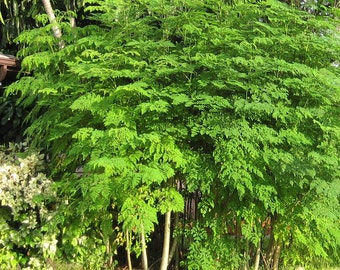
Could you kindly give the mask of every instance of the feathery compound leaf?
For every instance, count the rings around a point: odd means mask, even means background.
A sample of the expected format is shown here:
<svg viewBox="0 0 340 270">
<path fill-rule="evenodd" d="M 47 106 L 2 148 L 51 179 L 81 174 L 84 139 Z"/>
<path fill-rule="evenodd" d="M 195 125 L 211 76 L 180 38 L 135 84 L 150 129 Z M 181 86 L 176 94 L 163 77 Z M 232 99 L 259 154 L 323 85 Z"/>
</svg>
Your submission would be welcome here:
<svg viewBox="0 0 340 270">
<path fill-rule="evenodd" d="M 118 217 L 118 221 L 123 223 L 123 228 L 124 230 L 128 229 L 137 233 L 142 233 L 144 228 L 145 233 L 149 233 L 153 231 L 154 224 L 157 224 L 157 210 L 153 207 L 137 196 L 138 197 L 130 197 L 125 200 L 122 207 L 120 212 L 120 216 Z"/>
<path fill-rule="evenodd" d="M 157 101 L 141 103 L 138 107 L 142 115 L 149 112 L 155 112 L 164 113 L 168 112 L 169 106 L 168 102 L 167 102 L 163 100 L 157 100 Z"/>
<path fill-rule="evenodd" d="M 76 99 L 70 107 L 73 110 L 77 110 L 84 111 L 89 110 L 87 111 L 92 111 L 93 105 L 96 103 L 100 103 L 98 102 L 102 101 L 102 97 L 98 95 L 92 93 L 88 93 Z"/>
<path fill-rule="evenodd" d="M 184 200 L 180 193 L 174 189 L 170 188 L 168 189 L 161 189 L 156 191 L 153 195 L 154 196 L 157 203 L 157 206 L 162 214 L 166 214 L 165 213 L 170 211 L 177 212 L 182 212 L 184 208 Z"/>
</svg>

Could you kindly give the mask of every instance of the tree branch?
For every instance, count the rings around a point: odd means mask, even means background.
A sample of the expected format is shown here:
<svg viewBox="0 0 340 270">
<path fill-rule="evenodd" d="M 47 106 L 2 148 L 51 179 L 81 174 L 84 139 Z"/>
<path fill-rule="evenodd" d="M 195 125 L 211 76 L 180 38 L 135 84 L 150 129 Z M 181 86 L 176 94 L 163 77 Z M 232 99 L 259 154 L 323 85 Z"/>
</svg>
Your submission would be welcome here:
<svg viewBox="0 0 340 270">
<path fill-rule="evenodd" d="M 60 50 L 61 49 L 65 47 L 65 44 L 63 40 L 61 40 L 62 36 L 62 34 L 60 28 L 57 23 L 55 15 L 52 8 L 50 0 L 42 0 L 42 1 L 45 11 L 49 18 L 50 23 L 52 24 L 52 28 L 53 34 L 56 38 L 60 39 L 59 46 Z"/>
</svg>

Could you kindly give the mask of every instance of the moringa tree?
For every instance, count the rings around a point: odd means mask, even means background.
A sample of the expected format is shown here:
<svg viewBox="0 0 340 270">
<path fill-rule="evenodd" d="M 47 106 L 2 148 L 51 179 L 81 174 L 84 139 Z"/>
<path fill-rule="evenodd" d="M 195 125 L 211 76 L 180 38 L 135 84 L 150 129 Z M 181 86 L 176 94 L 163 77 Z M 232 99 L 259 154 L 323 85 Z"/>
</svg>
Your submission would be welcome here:
<svg viewBox="0 0 340 270">
<path fill-rule="evenodd" d="M 50 151 L 59 193 L 66 199 L 57 220 L 64 229 L 62 251 L 80 256 L 83 264 L 89 248 L 102 247 L 100 258 L 112 267 L 114 253 L 118 245 L 124 243 L 128 250 L 144 257 L 144 268 L 147 268 L 147 247 L 159 222 L 159 217 L 183 210 L 183 198 L 177 189 L 177 181 L 182 180 L 189 192 L 198 190 L 201 195 L 200 214 L 196 221 L 178 229 L 186 240 L 188 251 L 183 265 L 190 269 L 231 269 L 263 266 L 267 269 L 278 269 L 279 265 L 309 264 L 319 268 L 318 263 L 338 264 L 339 260 L 339 227 L 330 225 L 339 223 L 339 76 L 338 59 L 340 46 L 336 20 L 330 16 L 322 17 L 298 10 L 277 1 L 267 1 L 229 5 L 222 1 L 103 1 L 87 0 L 88 9 L 96 23 L 77 29 L 77 36 L 71 32 L 69 24 L 63 24 L 65 47 L 62 51 L 45 45 L 50 35 L 50 25 L 24 33 L 16 40 L 27 46 L 27 50 L 22 50 L 24 71 L 33 72 L 31 77 L 24 77 L 9 87 L 8 93 L 21 93 L 20 104 L 35 104 L 28 120 L 31 124 L 26 132 L 41 146 Z M 169 246 L 169 232 L 166 226 L 162 269 L 166 268 Z M 79 166 L 84 170 L 81 178 L 74 173 Z M 80 245 L 71 245 L 80 239 L 85 239 Z"/>
</svg>

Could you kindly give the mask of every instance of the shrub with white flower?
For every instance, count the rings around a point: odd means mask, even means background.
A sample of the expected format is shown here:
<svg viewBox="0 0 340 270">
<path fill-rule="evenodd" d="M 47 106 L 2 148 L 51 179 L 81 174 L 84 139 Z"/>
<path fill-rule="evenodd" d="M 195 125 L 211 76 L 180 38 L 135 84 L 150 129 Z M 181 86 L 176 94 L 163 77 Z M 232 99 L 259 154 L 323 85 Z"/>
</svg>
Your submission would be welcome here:
<svg viewBox="0 0 340 270">
<path fill-rule="evenodd" d="M 56 236 L 46 225 L 53 215 L 53 211 L 50 206 L 53 202 L 55 195 L 51 188 L 51 182 L 42 171 L 43 167 L 43 156 L 36 152 L 29 152 L 24 144 L 12 144 L 8 147 L 0 146 L 0 269 L 8 269 L 22 267 L 36 269 L 34 265 L 39 264 L 43 270 L 48 258 L 53 258 L 56 251 Z M 20 151 L 25 148 L 27 151 Z"/>
</svg>

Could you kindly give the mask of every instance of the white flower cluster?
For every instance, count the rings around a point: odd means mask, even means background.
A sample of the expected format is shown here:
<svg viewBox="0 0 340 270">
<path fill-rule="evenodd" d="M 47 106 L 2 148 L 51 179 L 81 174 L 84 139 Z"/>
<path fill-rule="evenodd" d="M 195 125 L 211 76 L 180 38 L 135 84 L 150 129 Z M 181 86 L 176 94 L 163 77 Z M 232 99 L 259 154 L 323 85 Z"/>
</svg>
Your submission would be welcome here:
<svg viewBox="0 0 340 270">
<path fill-rule="evenodd" d="M 39 159 L 37 154 L 32 154 L 24 159 L 18 158 L 19 165 L 11 163 L 3 162 L 0 165 L 0 198 L 1 206 L 6 206 L 10 208 L 14 219 L 21 219 L 21 223 L 28 228 L 35 228 L 38 222 L 42 222 L 37 220 L 37 214 L 41 220 L 46 220 L 50 219 L 50 214 L 44 205 L 42 200 L 47 196 L 55 196 L 51 190 L 51 182 L 44 174 L 36 172 L 36 168 L 39 163 Z"/>
<path fill-rule="evenodd" d="M 42 257 L 47 258 L 53 257 L 56 251 L 56 246 L 57 242 L 55 234 L 49 233 L 42 227 L 52 218 L 53 212 L 47 206 L 49 199 L 55 198 L 55 195 L 51 188 L 52 182 L 41 172 L 42 156 L 36 153 L 33 153 L 23 158 L 16 157 L 22 154 L 3 151 L 0 147 L 0 228 L 1 232 L 0 237 L 0 267 L 6 267 L 6 262 L 2 261 L 1 256 L 2 252 L 15 254 L 17 252 L 16 248 L 21 247 L 26 250 L 24 254 L 16 254 L 17 259 L 27 255 L 30 264 L 35 265 L 43 262 Z M 36 254 L 32 254 L 31 250 L 40 250 Z M 42 260 L 39 262 L 39 255 Z M 21 261 L 18 260 L 18 266 Z"/>
</svg>

